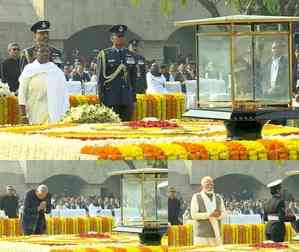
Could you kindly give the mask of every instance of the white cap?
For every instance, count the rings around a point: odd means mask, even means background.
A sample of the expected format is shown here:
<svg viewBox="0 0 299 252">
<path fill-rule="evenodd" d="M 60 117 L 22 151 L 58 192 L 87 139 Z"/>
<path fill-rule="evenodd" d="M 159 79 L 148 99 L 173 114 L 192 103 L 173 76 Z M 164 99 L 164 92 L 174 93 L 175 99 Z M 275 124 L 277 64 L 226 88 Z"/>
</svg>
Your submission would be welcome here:
<svg viewBox="0 0 299 252">
<path fill-rule="evenodd" d="M 272 182 L 267 185 L 267 188 L 271 188 L 279 185 L 282 184 L 283 180 L 281 179 L 277 179 L 279 180 L 276 180 Z"/>
</svg>

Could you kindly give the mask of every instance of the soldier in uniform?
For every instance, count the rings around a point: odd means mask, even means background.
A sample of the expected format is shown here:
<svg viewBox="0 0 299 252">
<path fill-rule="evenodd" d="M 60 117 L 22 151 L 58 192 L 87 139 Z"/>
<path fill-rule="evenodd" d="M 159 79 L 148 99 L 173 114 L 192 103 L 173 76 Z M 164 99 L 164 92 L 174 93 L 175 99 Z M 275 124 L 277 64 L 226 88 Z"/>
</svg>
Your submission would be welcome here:
<svg viewBox="0 0 299 252">
<path fill-rule="evenodd" d="M 63 62 L 62 61 L 62 52 L 59 50 L 55 48 L 48 45 L 49 40 L 50 22 L 48 21 L 40 21 L 36 23 L 31 27 L 31 30 L 34 34 L 34 40 L 36 44 L 34 46 L 24 49 L 22 53 L 21 62 L 21 72 L 24 68 L 26 64 L 31 63 L 36 59 L 36 56 L 37 48 L 41 46 L 48 46 L 50 50 L 50 60 L 54 63 L 59 67 L 61 67 Z"/>
<path fill-rule="evenodd" d="M 267 240 L 271 240 L 275 242 L 283 242 L 284 240 L 286 230 L 284 222 L 289 221 L 295 221 L 296 217 L 293 215 L 286 215 L 286 209 L 285 202 L 282 196 L 281 188 L 282 180 L 277 180 L 267 185 L 270 190 L 272 197 L 265 205 L 265 213 L 264 217 L 267 222 L 266 227 L 266 236 Z"/>
<path fill-rule="evenodd" d="M 98 94 L 101 102 L 106 106 L 111 108 L 120 116 L 121 120 L 126 121 L 131 120 L 136 100 L 136 79 L 137 75 L 136 60 L 134 54 L 125 47 L 125 34 L 127 30 L 127 26 L 123 25 L 115 25 L 110 30 L 111 34 L 112 47 L 100 51 L 97 57 L 97 72 Z"/>
<path fill-rule="evenodd" d="M 129 50 L 135 54 L 137 71 L 136 89 L 136 93 L 139 94 L 143 94 L 145 93 L 147 88 L 146 75 L 146 61 L 144 57 L 139 53 L 139 43 L 140 41 L 136 39 L 134 39 L 129 42 Z"/>
</svg>

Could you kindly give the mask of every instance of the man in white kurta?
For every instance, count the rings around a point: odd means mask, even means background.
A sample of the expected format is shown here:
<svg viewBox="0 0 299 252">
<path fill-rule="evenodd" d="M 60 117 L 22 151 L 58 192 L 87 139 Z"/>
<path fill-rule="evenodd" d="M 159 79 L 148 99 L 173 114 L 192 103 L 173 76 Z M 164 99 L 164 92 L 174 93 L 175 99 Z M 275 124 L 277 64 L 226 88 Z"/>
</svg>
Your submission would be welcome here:
<svg viewBox="0 0 299 252">
<path fill-rule="evenodd" d="M 33 63 L 26 65 L 19 79 L 20 85 L 18 98 L 20 107 L 23 106 L 25 107 L 26 116 L 30 124 L 41 124 L 58 122 L 69 108 L 69 103 L 66 82 L 63 71 L 47 59 L 48 48 L 42 48 L 37 50 L 37 58 Z"/>
<path fill-rule="evenodd" d="M 196 244 L 205 244 L 213 246 L 217 246 L 222 244 L 221 231 L 221 221 L 225 214 L 225 208 L 223 200 L 220 196 L 214 193 L 214 185 L 212 177 L 204 177 L 201 182 L 202 189 L 201 192 L 194 194 L 191 201 L 191 218 L 195 221 L 194 242 Z"/>
</svg>

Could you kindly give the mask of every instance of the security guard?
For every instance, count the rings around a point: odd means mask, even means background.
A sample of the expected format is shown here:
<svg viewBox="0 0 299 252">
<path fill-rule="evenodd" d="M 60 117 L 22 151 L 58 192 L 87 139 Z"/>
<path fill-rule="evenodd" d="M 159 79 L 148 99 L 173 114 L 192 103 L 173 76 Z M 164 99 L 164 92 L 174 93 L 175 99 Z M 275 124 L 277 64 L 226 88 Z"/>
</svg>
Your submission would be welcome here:
<svg viewBox="0 0 299 252">
<path fill-rule="evenodd" d="M 286 216 L 286 209 L 285 202 L 282 196 L 281 189 L 282 180 L 280 179 L 267 185 L 270 190 L 272 197 L 265 205 L 265 213 L 264 217 L 267 222 L 266 227 L 266 236 L 267 240 L 271 240 L 275 242 L 283 242 L 284 240 L 286 230 L 284 222 L 289 221 L 295 221 L 297 217 L 293 216 Z"/>
<path fill-rule="evenodd" d="M 147 88 L 146 73 L 146 67 L 145 62 L 146 64 L 146 60 L 139 52 L 139 45 L 140 41 L 136 39 L 134 39 L 129 42 L 129 50 L 135 54 L 137 71 L 136 91 L 137 94 L 143 94 L 145 93 Z"/>
<path fill-rule="evenodd" d="M 24 49 L 22 53 L 21 62 L 21 72 L 24 68 L 26 64 L 31 63 L 36 59 L 36 56 L 37 48 L 42 45 L 48 45 L 49 40 L 50 22 L 48 21 L 40 21 L 36 23 L 31 27 L 31 30 L 34 34 L 34 40 L 36 44 L 34 46 Z M 62 66 L 62 52 L 59 50 L 53 47 L 49 46 L 50 52 L 50 61 L 51 61 L 60 67 Z"/>
<path fill-rule="evenodd" d="M 123 25 L 115 25 L 110 30 L 111 34 L 112 47 L 100 51 L 97 57 L 97 78 L 99 98 L 104 105 L 113 109 L 120 116 L 121 120 L 126 121 L 131 120 L 136 99 L 136 79 L 137 75 L 136 60 L 133 53 L 128 50 L 125 46 L 125 34 L 127 30 L 127 26 Z"/>
</svg>

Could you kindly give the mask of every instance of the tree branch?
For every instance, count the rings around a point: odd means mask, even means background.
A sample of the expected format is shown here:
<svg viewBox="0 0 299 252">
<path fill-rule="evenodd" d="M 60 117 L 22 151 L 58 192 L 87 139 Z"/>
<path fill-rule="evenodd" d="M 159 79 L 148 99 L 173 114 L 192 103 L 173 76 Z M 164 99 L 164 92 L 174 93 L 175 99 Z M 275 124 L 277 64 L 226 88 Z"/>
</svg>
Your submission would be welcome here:
<svg viewBox="0 0 299 252">
<path fill-rule="evenodd" d="M 215 3 L 209 0 L 197 0 L 211 15 L 212 17 L 216 17 L 220 16 L 220 14 L 217 7 Z"/>
<path fill-rule="evenodd" d="M 245 14 L 251 14 L 252 12 L 252 10 L 254 6 L 254 0 L 250 0 L 248 4 L 245 9 Z"/>
</svg>

